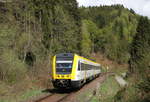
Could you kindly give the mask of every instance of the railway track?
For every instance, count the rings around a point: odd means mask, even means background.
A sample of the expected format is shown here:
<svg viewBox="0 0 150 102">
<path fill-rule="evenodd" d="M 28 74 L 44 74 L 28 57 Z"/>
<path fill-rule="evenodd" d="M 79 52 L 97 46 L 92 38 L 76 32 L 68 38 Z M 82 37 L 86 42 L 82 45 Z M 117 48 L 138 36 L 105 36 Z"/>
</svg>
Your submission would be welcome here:
<svg viewBox="0 0 150 102">
<path fill-rule="evenodd" d="M 64 95 L 60 94 L 53 94 L 49 95 L 40 99 L 34 102 L 60 102 L 64 99 L 70 95 L 71 94 L 62 94 Z"/>
<path fill-rule="evenodd" d="M 79 95 L 79 93 L 84 92 L 84 90 L 91 88 L 93 88 L 93 91 L 96 90 L 94 85 L 98 83 L 102 83 L 107 77 L 108 76 L 114 74 L 112 73 L 104 73 L 99 76 L 99 77 L 92 81 L 86 84 L 79 90 L 67 92 L 64 92 L 60 93 L 62 92 L 57 92 L 46 96 L 35 101 L 31 101 L 34 102 L 76 102 L 74 100 L 77 95 Z"/>
<path fill-rule="evenodd" d="M 62 102 L 64 100 L 68 97 L 72 95 L 78 91 L 76 90 L 69 90 L 65 91 L 61 90 L 62 91 L 57 90 L 56 93 L 51 94 L 41 98 L 35 101 L 31 101 L 34 102 Z"/>
</svg>

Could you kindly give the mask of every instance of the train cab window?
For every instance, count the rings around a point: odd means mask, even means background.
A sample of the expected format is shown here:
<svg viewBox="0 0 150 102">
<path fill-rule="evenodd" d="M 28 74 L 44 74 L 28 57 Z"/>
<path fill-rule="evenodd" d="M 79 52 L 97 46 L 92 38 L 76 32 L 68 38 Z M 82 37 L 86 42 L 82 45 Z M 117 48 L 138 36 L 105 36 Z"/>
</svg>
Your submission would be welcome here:
<svg viewBox="0 0 150 102">
<path fill-rule="evenodd" d="M 57 63 L 57 68 L 72 68 L 72 63 Z"/>
<path fill-rule="evenodd" d="M 81 67 L 80 68 L 81 65 L 80 60 L 78 63 L 78 70 L 82 70 L 80 69 Z"/>
</svg>

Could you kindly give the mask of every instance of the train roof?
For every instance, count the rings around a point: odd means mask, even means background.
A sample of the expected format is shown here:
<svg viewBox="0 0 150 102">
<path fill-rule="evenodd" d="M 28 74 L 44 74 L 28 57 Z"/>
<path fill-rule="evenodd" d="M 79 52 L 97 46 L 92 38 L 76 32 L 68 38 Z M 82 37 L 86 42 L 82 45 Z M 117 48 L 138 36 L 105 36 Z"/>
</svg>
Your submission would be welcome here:
<svg viewBox="0 0 150 102">
<path fill-rule="evenodd" d="M 74 54 L 72 53 L 59 53 L 61 54 L 56 54 L 57 57 L 74 57 Z"/>
<path fill-rule="evenodd" d="M 74 53 L 58 53 L 60 54 L 56 54 L 56 57 L 61 59 L 62 58 L 66 58 L 67 57 L 71 59 L 74 59 L 72 58 L 76 55 L 82 58 L 91 62 L 99 64 L 100 63 L 98 63 L 93 60 L 89 58 L 87 58 L 83 56 L 79 56 L 78 54 Z"/>
</svg>

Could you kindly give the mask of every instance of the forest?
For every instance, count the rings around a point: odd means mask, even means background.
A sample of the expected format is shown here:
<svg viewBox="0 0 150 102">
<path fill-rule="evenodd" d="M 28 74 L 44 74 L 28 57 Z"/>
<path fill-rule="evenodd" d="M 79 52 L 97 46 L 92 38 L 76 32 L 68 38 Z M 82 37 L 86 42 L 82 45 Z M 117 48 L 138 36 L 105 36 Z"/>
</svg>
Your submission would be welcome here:
<svg viewBox="0 0 150 102">
<path fill-rule="evenodd" d="M 148 102 L 150 87 L 150 75 L 149 77 L 150 69 L 150 21 L 148 17 L 144 17 L 135 13 L 134 10 L 125 8 L 121 5 L 102 6 L 86 7 L 79 7 L 76 0 L 11 0 L 8 2 L 0 2 L 0 91 L 0 96 L 6 96 L 12 92 L 17 89 L 21 92 L 32 86 L 36 86 L 34 81 L 37 80 L 41 81 L 44 83 L 43 87 L 47 87 L 50 73 L 51 57 L 58 53 L 66 53 L 64 52 L 76 53 L 83 56 L 88 57 L 93 53 L 100 53 L 109 59 L 116 62 L 120 64 L 127 64 L 129 65 L 127 78 L 131 78 L 131 85 L 128 86 L 120 91 L 114 98 L 116 102 Z M 130 89 L 135 89 L 131 92 L 133 97 L 127 96 L 128 92 L 130 92 Z"/>
</svg>

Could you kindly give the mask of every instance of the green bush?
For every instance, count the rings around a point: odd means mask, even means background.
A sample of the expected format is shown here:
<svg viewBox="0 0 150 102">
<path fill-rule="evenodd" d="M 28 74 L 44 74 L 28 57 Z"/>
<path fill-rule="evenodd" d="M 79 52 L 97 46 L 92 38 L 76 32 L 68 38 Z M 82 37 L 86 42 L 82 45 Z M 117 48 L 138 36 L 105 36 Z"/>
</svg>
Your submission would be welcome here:
<svg viewBox="0 0 150 102">
<path fill-rule="evenodd" d="M 11 50 L 5 50 L 0 57 L 1 62 L 0 67 L 0 73 L 1 71 L 0 76 L 1 80 L 2 80 L 11 84 L 12 84 L 23 79 L 25 76 L 26 70 L 27 72 L 26 65 L 24 63 L 19 60 L 15 53 Z"/>
</svg>

